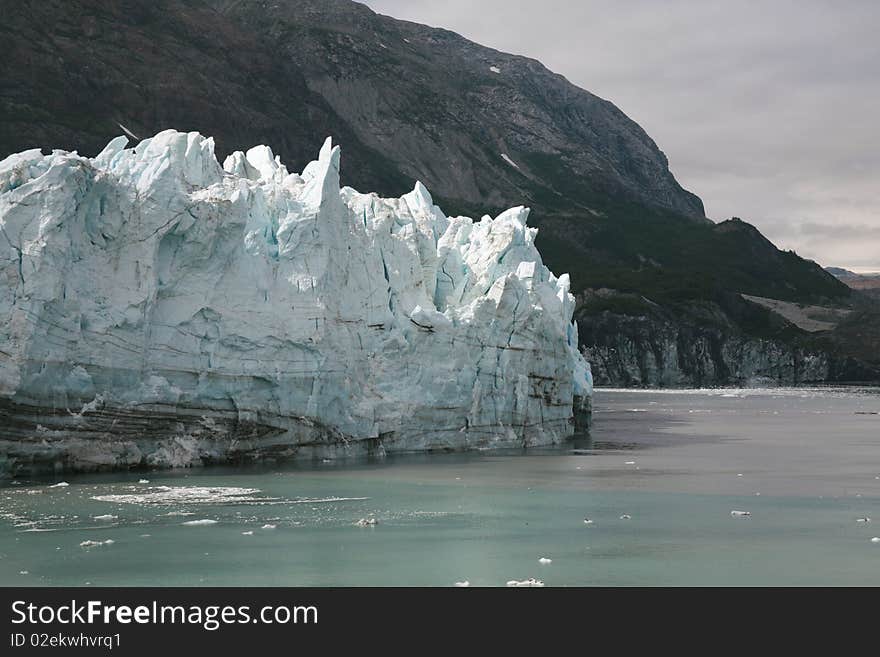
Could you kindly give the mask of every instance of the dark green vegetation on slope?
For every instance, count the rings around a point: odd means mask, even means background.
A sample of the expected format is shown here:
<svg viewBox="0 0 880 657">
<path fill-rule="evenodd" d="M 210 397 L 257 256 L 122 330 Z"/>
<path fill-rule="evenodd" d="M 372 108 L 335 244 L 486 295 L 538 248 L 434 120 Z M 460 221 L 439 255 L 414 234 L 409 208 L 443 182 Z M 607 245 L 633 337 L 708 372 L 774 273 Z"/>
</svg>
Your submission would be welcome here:
<svg viewBox="0 0 880 657">
<path fill-rule="evenodd" d="M 0 34 L 11 47 L 0 73 L 0 156 L 31 147 L 76 149 L 93 155 L 124 127 L 142 137 L 169 127 L 215 136 L 219 156 L 260 143 L 269 144 L 293 170 L 301 170 L 328 133 L 343 147 L 343 182 L 359 189 L 399 196 L 422 179 L 446 212 L 478 215 L 525 203 L 532 208 L 531 223 L 540 227 L 539 247 L 553 271 L 569 271 L 580 302 L 577 314 L 585 347 L 595 347 L 636 320 L 656 331 L 675 333 L 684 347 L 693 333 L 709 333 L 713 360 L 728 340 L 772 340 L 793 350 L 826 350 L 832 355 L 828 375 L 837 379 L 872 376 L 858 361 L 877 361 L 875 343 L 855 329 L 835 335 L 807 334 L 770 311 L 742 299 L 740 293 L 814 305 L 861 306 L 860 296 L 813 263 L 777 249 L 745 221 L 713 223 L 705 218 L 701 201 L 678 185 L 655 142 L 613 104 L 574 86 L 536 61 L 479 46 L 451 32 L 384 17 L 348 0 L 159 0 L 155 2 L 95 0 L 2 0 Z M 721 362 L 699 381 L 722 383 L 737 380 L 728 364 Z M 650 383 L 654 381 L 617 377 L 616 383 Z M 691 367 L 683 356 L 680 369 Z"/>
</svg>

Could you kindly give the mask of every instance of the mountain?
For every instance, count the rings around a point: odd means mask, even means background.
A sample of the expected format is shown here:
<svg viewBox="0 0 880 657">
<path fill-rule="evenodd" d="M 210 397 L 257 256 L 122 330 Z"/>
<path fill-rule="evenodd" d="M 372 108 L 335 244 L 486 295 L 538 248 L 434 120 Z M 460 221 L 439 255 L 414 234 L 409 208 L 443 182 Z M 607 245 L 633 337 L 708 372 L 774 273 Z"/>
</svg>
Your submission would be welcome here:
<svg viewBox="0 0 880 657">
<path fill-rule="evenodd" d="M 864 293 L 873 297 L 880 298 L 880 273 L 875 273 L 859 274 L 843 268 L 835 267 L 826 267 L 826 271 L 833 275 L 851 288 L 856 290 L 860 290 Z"/>
<path fill-rule="evenodd" d="M 777 249 L 747 222 L 736 219 L 715 223 L 706 218 L 701 201 L 677 183 L 662 152 L 644 131 L 611 103 L 573 85 L 534 60 L 485 48 L 449 31 L 388 18 L 347 0 L 247 2 L 232 0 L 92 1 L 87 0 L 6 2 L 0 33 L 12 47 L 0 75 L 0 155 L 33 147 L 76 149 L 92 155 L 116 134 L 150 135 L 168 127 L 215 136 L 219 155 L 269 142 L 291 170 L 301 169 L 309 159 L 316 136 L 332 135 L 344 148 L 343 183 L 389 196 L 400 196 L 421 180 L 447 212 L 477 216 L 526 203 L 532 210 L 529 222 L 540 228 L 537 245 L 552 270 L 570 272 L 583 350 L 601 365 L 594 371 L 598 383 L 692 385 L 770 381 L 841 380 L 880 377 L 880 367 L 856 337 L 833 336 L 840 322 L 826 322 L 824 330 L 807 330 L 770 301 L 826 308 L 838 319 L 860 307 L 861 297 L 816 264 Z"/>
</svg>

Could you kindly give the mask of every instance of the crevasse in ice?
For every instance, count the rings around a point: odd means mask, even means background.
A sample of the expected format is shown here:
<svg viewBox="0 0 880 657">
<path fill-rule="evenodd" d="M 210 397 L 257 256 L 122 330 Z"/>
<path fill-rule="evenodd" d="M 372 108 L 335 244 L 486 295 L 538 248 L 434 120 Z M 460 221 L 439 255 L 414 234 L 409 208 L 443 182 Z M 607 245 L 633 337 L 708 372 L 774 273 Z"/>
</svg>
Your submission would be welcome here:
<svg viewBox="0 0 880 657">
<path fill-rule="evenodd" d="M 266 145 L 231 154 L 220 167 L 211 138 L 168 130 L 127 149 L 127 137 L 116 138 L 94 159 L 63 151 L 25 151 L 0 161 L 0 414 L 7 430 L 0 432 L 0 470 L 27 471 L 43 467 L 79 469 L 141 465 L 186 465 L 245 457 L 309 455 L 549 444 L 574 432 L 574 420 L 589 404 L 592 387 L 589 366 L 579 354 L 568 275 L 554 276 L 542 263 L 523 206 L 491 218 L 445 217 L 422 184 L 400 198 L 387 199 L 339 186 L 340 150 L 328 140 L 302 174 L 290 173 Z"/>
</svg>

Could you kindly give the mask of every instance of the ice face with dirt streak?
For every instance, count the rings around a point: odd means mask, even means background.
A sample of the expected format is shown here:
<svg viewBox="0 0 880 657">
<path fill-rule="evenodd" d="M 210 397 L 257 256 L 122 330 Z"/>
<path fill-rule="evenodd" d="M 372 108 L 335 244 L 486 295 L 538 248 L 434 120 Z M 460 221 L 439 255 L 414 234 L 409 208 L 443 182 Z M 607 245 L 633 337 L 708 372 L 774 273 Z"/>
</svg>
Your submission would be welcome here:
<svg viewBox="0 0 880 657">
<path fill-rule="evenodd" d="M 574 418 L 588 408 L 592 387 L 589 367 L 578 352 L 568 275 L 556 277 L 543 265 L 522 206 L 492 218 L 445 217 L 422 185 L 397 200 L 359 193 L 339 183 L 340 150 L 328 141 L 302 174 L 290 173 L 266 145 L 230 155 L 220 167 L 211 138 L 168 130 L 128 150 L 126 137 L 115 138 L 95 159 L 57 150 L 48 156 L 32 149 L 0 161 L 0 411 L 7 429 L 0 437 L 0 469 L 16 472 L 138 465 L 186 465 L 242 457 L 309 455 L 391 450 L 454 449 L 554 443 L 574 431 Z"/>
</svg>

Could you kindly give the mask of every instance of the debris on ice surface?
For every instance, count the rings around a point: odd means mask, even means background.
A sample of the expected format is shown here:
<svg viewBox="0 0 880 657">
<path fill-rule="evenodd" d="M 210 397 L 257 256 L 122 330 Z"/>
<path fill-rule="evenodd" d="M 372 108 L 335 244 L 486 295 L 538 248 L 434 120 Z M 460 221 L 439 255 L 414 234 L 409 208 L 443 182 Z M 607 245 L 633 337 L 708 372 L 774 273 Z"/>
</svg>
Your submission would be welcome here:
<svg viewBox="0 0 880 657">
<path fill-rule="evenodd" d="M 575 431 L 573 424 L 588 408 L 593 385 L 589 367 L 579 352 L 569 275 L 554 275 L 542 262 L 525 206 L 509 209 L 493 218 L 446 217 L 421 183 L 400 198 L 383 198 L 340 186 L 340 149 L 328 140 L 301 174 L 291 173 L 266 145 L 231 154 L 220 167 L 210 137 L 166 130 L 127 149 L 127 137 L 116 137 L 94 159 L 58 150 L 47 156 L 34 149 L 0 160 L 0 270 L 11 274 L 0 279 L 0 340 L 7 355 L 0 362 L 0 399 L 11 399 L 53 434 L 51 451 L 37 442 L 12 440 L 0 444 L 0 462 L 6 465 L 69 462 L 76 468 L 193 466 L 239 456 L 244 448 L 257 457 L 286 443 L 291 452 L 317 459 L 377 451 L 537 446 L 557 443 Z M 60 417 L 51 410 L 57 404 L 81 411 Z"/>
</svg>

